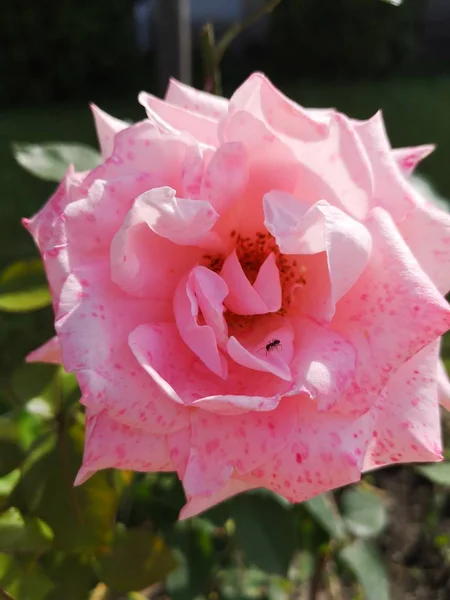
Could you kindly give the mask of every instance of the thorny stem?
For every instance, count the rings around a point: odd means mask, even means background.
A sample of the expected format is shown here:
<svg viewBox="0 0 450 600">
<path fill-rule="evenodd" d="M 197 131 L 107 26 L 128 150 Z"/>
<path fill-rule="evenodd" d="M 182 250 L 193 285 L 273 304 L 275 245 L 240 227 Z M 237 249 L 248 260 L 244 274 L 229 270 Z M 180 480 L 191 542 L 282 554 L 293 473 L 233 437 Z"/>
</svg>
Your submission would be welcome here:
<svg viewBox="0 0 450 600">
<path fill-rule="evenodd" d="M 265 5 L 250 15 L 245 19 L 234 24 L 228 29 L 216 45 L 213 24 L 207 23 L 203 29 L 201 39 L 201 45 L 205 77 L 205 90 L 216 95 L 222 95 L 221 75 L 219 67 L 225 53 L 234 39 L 242 32 L 264 16 L 269 14 L 280 4 L 282 0 L 268 0 Z"/>
</svg>

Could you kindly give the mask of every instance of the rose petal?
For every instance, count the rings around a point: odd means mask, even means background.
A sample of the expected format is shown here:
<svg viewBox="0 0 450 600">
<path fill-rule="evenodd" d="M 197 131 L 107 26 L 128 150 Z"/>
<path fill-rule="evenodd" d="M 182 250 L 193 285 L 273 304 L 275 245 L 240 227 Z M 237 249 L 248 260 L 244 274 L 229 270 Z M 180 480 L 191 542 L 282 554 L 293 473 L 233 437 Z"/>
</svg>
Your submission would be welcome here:
<svg viewBox="0 0 450 600">
<path fill-rule="evenodd" d="M 435 341 L 407 361 L 390 379 L 386 389 L 386 393 L 381 395 L 371 410 L 375 415 L 376 420 L 374 437 L 365 460 L 364 469 L 368 470 L 383 465 L 401 462 L 428 462 L 442 459 L 442 450 L 438 393 L 438 388 L 435 371 L 439 355 L 439 341 Z"/>
<path fill-rule="evenodd" d="M 254 284 L 250 283 L 245 274 L 234 249 L 226 259 L 221 270 L 220 275 L 227 285 L 229 292 L 225 300 L 225 305 L 229 310 L 238 315 L 253 315 L 277 312 L 281 307 L 282 298 L 279 273 L 275 260 L 275 256 L 271 253 L 261 266 Z"/>
<path fill-rule="evenodd" d="M 435 150 L 435 146 L 432 144 L 418 146 L 405 148 L 392 149 L 392 154 L 400 170 L 406 175 L 412 174 L 419 162 L 420 162 L 426 158 Z"/>
<path fill-rule="evenodd" d="M 58 338 L 55 336 L 41 346 L 28 354 L 25 361 L 29 363 L 38 362 L 54 364 L 61 364 L 62 361 L 60 344 Z"/>
<path fill-rule="evenodd" d="M 220 276 L 204 267 L 199 266 L 192 269 L 188 276 L 182 278 L 175 292 L 174 301 L 174 315 L 181 338 L 184 342 L 212 372 L 225 379 L 228 371 L 226 358 L 219 352 L 218 341 L 224 343 L 227 338 L 227 327 L 223 317 L 223 301 L 228 292 L 228 288 Z M 199 325 L 198 321 L 200 308 L 205 321 L 206 325 Z M 208 315 L 214 327 L 209 324 Z M 219 339 L 215 337 L 217 332 Z"/>
<path fill-rule="evenodd" d="M 292 196 L 282 192 L 274 191 L 264 195 L 265 226 L 274 237 L 281 252 L 285 254 L 304 255 L 326 251 L 331 285 L 331 300 L 332 308 L 350 290 L 366 267 L 371 251 L 371 237 L 365 226 L 340 210 L 324 201 L 320 201 L 310 207 Z"/>
<path fill-rule="evenodd" d="M 110 157 L 113 152 L 115 135 L 119 132 L 129 127 L 129 124 L 114 117 L 113 117 L 102 110 L 94 104 L 91 104 L 91 110 L 94 118 L 97 135 L 103 158 L 106 159 Z"/>
<path fill-rule="evenodd" d="M 447 370 L 442 360 L 438 360 L 437 373 L 438 395 L 440 404 L 445 408 L 450 411 L 450 381 L 448 375 Z"/>
<path fill-rule="evenodd" d="M 206 92 L 198 90 L 180 82 L 175 79 L 171 78 L 168 87 L 165 98 L 166 101 L 184 108 L 211 118 L 218 119 L 226 115 L 228 108 L 228 100 Z"/>
<path fill-rule="evenodd" d="M 144 472 L 155 471 L 169 471 L 173 469 L 170 459 L 165 435 L 150 434 L 143 431 L 118 422 L 112 419 L 104 412 L 94 414 L 88 410 L 86 420 L 86 430 L 83 462 L 74 484 L 79 486 L 92 476 L 98 470 L 112 468 Z"/>
</svg>

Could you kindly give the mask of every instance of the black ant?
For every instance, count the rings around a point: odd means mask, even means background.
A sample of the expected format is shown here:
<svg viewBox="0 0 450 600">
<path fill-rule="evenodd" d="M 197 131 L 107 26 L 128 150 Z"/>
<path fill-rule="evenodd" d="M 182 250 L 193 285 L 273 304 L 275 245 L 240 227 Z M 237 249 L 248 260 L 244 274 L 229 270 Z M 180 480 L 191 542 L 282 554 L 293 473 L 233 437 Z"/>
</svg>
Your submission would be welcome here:
<svg viewBox="0 0 450 600">
<path fill-rule="evenodd" d="M 264 350 L 266 351 L 266 355 L 271 351 L 274 349 L 282 348 L 281 341 L 278 339 L 273 339 L 268 342 L 265 346 L 265 348 L 261 348 L 258 352 Z"/>
</svg>

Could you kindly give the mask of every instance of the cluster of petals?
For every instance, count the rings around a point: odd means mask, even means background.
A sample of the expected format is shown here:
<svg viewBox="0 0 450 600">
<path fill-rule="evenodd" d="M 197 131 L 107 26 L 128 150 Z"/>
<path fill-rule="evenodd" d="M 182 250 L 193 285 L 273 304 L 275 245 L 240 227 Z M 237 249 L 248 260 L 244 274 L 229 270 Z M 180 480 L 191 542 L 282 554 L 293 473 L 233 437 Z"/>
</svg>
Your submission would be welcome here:
<svg viewBox="0 0 450 600">
<path fill-rule="evenodd" d="M 449 384 L 439 357 L 440 338 L 450 327 L 450 310 L 444 296 L 450 289 L 450 216 L 425 198 L 411 185 L 410 176 L 417 163 L 433 150 L 431 146 L 391 149 L 380 113 L 367 121 L 354 121 L 335 110 L 304 109 L 281 94 L 262 74 L 253 74 L 228 101 L 171 81 L 164 101 L 144 92 L 138 97 L 148 117 L 132 126 L 92 107 L 104 162 L 89 172 L 69 170 L 53 196 L 33 218 L 24 221 L 41 251 L 53 299 L 56 337 L 30 355 L 29 360 L 59 362 L 78 377 L 86 413 L 85 457 L 76 482 L 80 484 L 100 469 L 113 467 L 141 471 L 176 471 L 188 498 L 180 517 L 190 517 L 235 494 L 255 488 L 268 488 L 295 503 L 359 479 L 364 471 L 392 463 L 441 460 L 440 403 L 450 405 Z"/>
</svg>

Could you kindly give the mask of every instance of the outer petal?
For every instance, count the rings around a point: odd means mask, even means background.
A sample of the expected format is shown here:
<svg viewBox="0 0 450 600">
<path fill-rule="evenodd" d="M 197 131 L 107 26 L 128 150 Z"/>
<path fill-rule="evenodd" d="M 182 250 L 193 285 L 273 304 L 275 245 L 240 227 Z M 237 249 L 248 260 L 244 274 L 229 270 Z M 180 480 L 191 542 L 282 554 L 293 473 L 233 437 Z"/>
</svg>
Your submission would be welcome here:
<svg viewBox="0 0 450 600">
<path fill-rule="evenodd" d="M 95 122 L 98 140 L 99 142 L 103 158 L 106 159 L 110 157 L 113 152 L 115 135 L 119 132 L 129 127 L 129 124 L 114 117 L 113 117 L 102 110 L 94 104 L 91 104 L 91 108 Z"/>
<path fill-rule="evenodd" d="M 450 382 L 447 371 L 443 362 L 439 359 L 437 367 L 437 373 L 438 395 L 440 404 L 448 410 L 450 411 Z"/>
<path fill-rule="evenodd" d="M 246 480 L 256 486 L 268 488 L 293 502 L 301 502 L 321 493 L 359 480 L 364 456 L 373 431 L 373 416 L 368 414 L 359 419 L 347 419 L 328 413 L 318 413 L 313 402 L 302 395 L 292 399 L 298 411 L 294 435 L 292 435 L 283 450 L 272 459 L 246 476 Z"/>
<path fill-rule="evenodd" d="M 282 450 L 289 441 L 297 425 L 296 404 L 288 400 L 281 403 L 274 411 L 253 413 L 237 416 L 216 415 L 197 410 L 191 414 L 191 450 L 183 480 L 183 484 L 188 496 L 207 495 L 217 493 L 230 478 L 234 469 L 241 475 L 246 474 L 270 460 Z"/>
<path fill-rule="evenodd" d="M 364 218 L 372 206 L 371 199 L 373 186 L 369 162 L 362 144 L 355 131 L 352 123 L 342 115 L 334 113 L 328 125 L 313 120 L 312 115 L 286 98 L 261 75 L 257 74 L 248 79 L 237 91 L 230 101 L 229 115 L 221 124 L 221 134 L 226 141 L 241 141 L 252 148 L 252 157 L 260 155 L 263 147 L 271 148 L 279 154 L 282 147 L 287 149 L 297 164 L 297 177 L 294 190 L 278 186 L 272 188 L 298 192 L 307 201 L 312 203 L 324 199 L 344 208 L 356 218 Z M 258 126 L 251 122 L 250 116 L 257 121 Z M 256 145 L 261 146 L 260 151 L 254 149 Z"/>
<path fill-rule="evenodd" d="M 171 78 L 168 87 L 165 98 L 166 101 L 186 109 L 214 119 L 218 119 L 226 115 L 228 108 L 228 100 L 196 89 Z"/>
<path fill-rule="evenodd" d="M 412 174 L 419 162 L 420 162 L 426 158 L 435 150 L 435 146 L 432 144 L 413 147 L 394 149 L 392 151 L 393 156 L 400 170 L 406 175 Z"/>
<path fill-rule="evenodd" d="M 113 468 L 146 472 L 151 471 L 169 471 L 173 469 L 170 459 L 166 436 L 151 434 L 118 422 L 112 419 L 104 412 L 94 414 L 87 410 L 85 446 L 82 466 L 76 478 L 75 485 L 81 484 L 99 470 L 107 468 Z"/>
<path fill-rule="evenodd" d="M 167 188 L 159 188 L 150 191 L 137 198 L 132 209 L 128 213 L 122 226 L 113 239 L 111 246 L 111 279 L 130 294 L 142 297 L 155 297 L 171 299 L 176 286 L 182 276 L 200 260 L 203 252 L 195 246 L 221 247 L 221 241 L 210 231 L 219 216 L 207 202 L 176 198 L 174 190 Z"/>
<path fill-rule="evenodd" d="M 400 232 L 424 271 L 425 271 L 441 293 L 446 294 L 450 289 L 450 215 L 429 203 L 424 203 L 416 206 L 398 226 Z"/>
<path fill-rule="evenodd" d="M 365 470 L 384 465 L 400 462 L 436 461 L 442 459 L 442 451 L 438 389 L 435 370 L 439 355 L 439 340 L 437 340 L 419 352 L 400 368 L 390 380 L 385 391 L 371 410 L 375 415 L 376 421 L 374 437 L 367 454 L 364 466 Z"/>
<path fill-rule="evenodd" d="M 392 216 L 395 221 L 399 221 L 421 201 L 419 194 L 403 175 L 395 159 L 386 132 L 381 111 L 367 121 L 355 123 L 356 130 L 369 156 L 374 179 L 374 204 L 386 209 Z"/>
<path fill-rule="evenodd" d="M 147 115 L 151 120 L 156 118 L 158 121 L 161 119 L 176 131 L 188 133 L 194 137 L 197 141 L 210 146 L 218 146 L 217 127 L 218 122 L 203 115 L 170 103 L 166 100 L 164 101 L 145 92 L 139 93 L 139 102 L 146 109 Z"/>
<path fill-rule="evenodd" d="M 26 362 L 32 363 L 33 362 L 40 362 L 54 364 L 61 364 L 62 361 L 60 344 L 58 338 L 55 336 L 38 348 L 30 353 L 26 358 Z"/>
<path fill-rule="evenodd" d="M 367 265 L 371 250 L 371 237 L 366 227 L 337 208 L 324 201 L 320 201 L 310 207 L 293 196 L 280 192 L 274 191 L 264 195 L 265 226 L 274 237 L 281 252 L 285 254 L 303 255 L 314 254 L 325 251 L 327 255 L 328 268 L 331 285 L 331 310 L 356 282 Z"/>
<path fill-rule="evenodd" d="M 66 369 L 75 373 L 83 393 L 83 402 L 95 412 L 106 411 L 112 418 L 128 425 L 154 433 L 163 433 L 185 427 L 188 415 L 160 392 L 155 384 L 140 367 L 128 346 L 128 334 L 151 315 L 156 319 L 167 320 L 170 314 L 170 307 L 167 303 L 132 299 L 110 282 L 107 264 L 99 263 L 69 275 L 62 290 L 55 326 L 62 347 L 63 363 Z"/>
<path fill-rule="evenodd" d="M 389 379 L 399 367 L 420 350 L 442 335 L 450 327 L 450 309 L 447 303 L 422 270 L 402 238 L 389 215 L 383 209 L 375 209 L 367 225 L 372 235 L 373 249 L 369 265 L 351 291 L 341 300 L 332 326 L 344 335 L 355 347 L 358 359 L 355 381 L 334 408 L 339 411 L 357 415 L 367 411 L 376 400 Z"/>
</svg>

